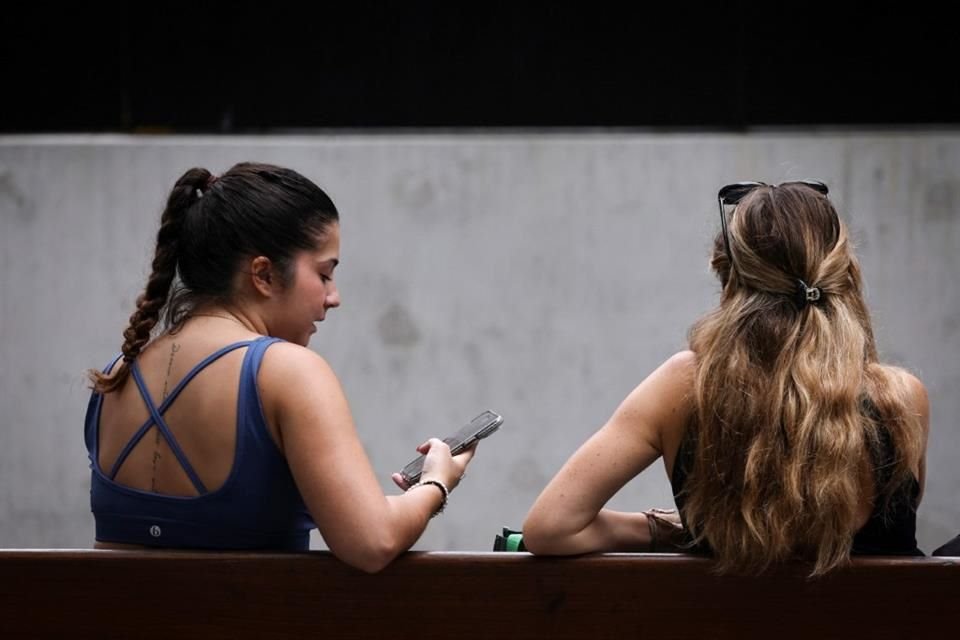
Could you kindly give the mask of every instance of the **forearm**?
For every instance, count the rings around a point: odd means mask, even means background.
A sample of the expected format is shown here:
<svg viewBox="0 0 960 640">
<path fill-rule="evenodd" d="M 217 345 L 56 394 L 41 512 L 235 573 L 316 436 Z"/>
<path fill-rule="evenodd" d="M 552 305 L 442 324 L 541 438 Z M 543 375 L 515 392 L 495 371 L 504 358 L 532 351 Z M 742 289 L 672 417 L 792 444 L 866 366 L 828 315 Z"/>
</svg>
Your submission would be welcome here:
<svg viewBox="0 0 960 640">
<path fill-rule="evenodd" d="M 380 571 L 399 555 L 410 548 L 421 536 L 431 517 L 442 504 L 442 494 L 439 488 L 427 485 L 399 495 L 385 496 L 381 493 L 370 499 L 368 508 L 354 509 L 352 514 L 341 512 L 340 516 L 332 519 L 324 526 L 319 523 L 321 532 L 332 552 L 343 561 L 366 572 L 374 573 Z M 330 511 L 319 510 L 318 513 L 324 514 Z"/>
<path fill-rule="evenodd" d="M 444 494 L 436 485 L 428 485 L 411 488 L 401 495 L 388 496 L 387 500 L 391 508 L 395 530 L 403 537 L 402 548 L 407 549 L 419 538 L 431 518 L 443 505 Z"/>
<path fill-rule="evenodd" d="M 387 496 L 389 527 L 393 533 L 393 553 L 390 559 L 409 549 L 421 537 L 431 518 L 443 504 L 443 494 L 438 487 L 431 485 L 422 485 L 399 495 Z"/>
<path fill-rule="evenodd" d="M 526 547 L 535 553 L 547 555 L 571 555 L 595 552 L 615 552 L 646 551 L 650 545 L 650 534 L 647 518 L 643 513 L 624 512 L 602 509 L 587 525 L 579 529 L 557 527 L 543 527 L 534 521 L 524 524 L 524 540 Z"/>
</svg>

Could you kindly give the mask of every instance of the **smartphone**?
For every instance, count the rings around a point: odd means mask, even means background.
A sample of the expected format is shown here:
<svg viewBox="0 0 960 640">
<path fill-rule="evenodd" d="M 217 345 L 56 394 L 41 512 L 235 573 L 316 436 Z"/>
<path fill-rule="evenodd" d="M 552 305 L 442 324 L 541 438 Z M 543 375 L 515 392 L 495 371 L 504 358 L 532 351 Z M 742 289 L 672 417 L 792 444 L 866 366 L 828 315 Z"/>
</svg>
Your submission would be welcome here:
<svg viewBox="0 0 960 640">
<path fill-rule="evenodd" d="M 503 422 L 503 417 L 494 412 L 488 410 L 480 414 L 455 433 L 443 440 L 450 448 L 452 456 L 458 454 L 478 440 L 485 438 L 497 430 Z M 411 485 L 419 481 L 422 471 L 425 455 L 421 455 L 405 466 L 400 472 L 405 481 Z"/>
</svg>

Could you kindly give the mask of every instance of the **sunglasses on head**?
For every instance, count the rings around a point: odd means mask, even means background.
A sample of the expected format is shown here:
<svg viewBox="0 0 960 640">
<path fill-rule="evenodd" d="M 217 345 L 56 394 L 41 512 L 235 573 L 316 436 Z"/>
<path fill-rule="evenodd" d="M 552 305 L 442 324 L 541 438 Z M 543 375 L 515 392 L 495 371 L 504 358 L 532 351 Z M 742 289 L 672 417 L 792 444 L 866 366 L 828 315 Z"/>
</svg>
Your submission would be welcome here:
<svg viewBox="0 0 960 640">
<path fill-rule="evenodd" d="M 734 262 L 730 248 L 724 205 L 736 205 L 751 192 L 759 187 L 771 186 L 765 183 L 748 181 L 729 184 L 721 188 L 718 193 L 718 199 L 725 252 L 732 267 Z M 800 180 L 782 183 L 772 186 L 801 185 L 811 188 L 823 195 L 827 195 L 829 191 L 827 185 L 820 181 L 808 180 Z"/>
</svg>

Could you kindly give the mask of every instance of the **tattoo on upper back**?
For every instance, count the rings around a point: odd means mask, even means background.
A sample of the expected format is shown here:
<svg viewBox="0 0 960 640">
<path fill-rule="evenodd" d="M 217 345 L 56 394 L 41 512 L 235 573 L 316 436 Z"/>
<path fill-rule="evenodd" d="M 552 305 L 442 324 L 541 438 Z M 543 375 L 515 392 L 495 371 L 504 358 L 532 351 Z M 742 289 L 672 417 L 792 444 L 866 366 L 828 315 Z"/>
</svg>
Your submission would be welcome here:
<svg viewBox="0 0 960 640">
<path fill-rule="evenodd" d="M 180 350 L 180 345 L 174 342 L 171 347 L 170 358 L 169 358 L 161 401 L 165 400 L 168 394 L 168 384 L 174 358 L 175 354 Z"/>
<path fill-rule="evenodd" d="M 155 425 L 155 449 L 153 455 L 151 490 L 155 492 L 159 491 L 159 485 L 157 481 L 157 463 L 162 457 L 159 450 L 160 446 L 161 434 L 159 426 Z M 161 399 L 161 403 L 168 397 L 168 385 L 173 362 L 175 354 L 180 350 L 180 344 L 172 343 Z"/>
</svg>

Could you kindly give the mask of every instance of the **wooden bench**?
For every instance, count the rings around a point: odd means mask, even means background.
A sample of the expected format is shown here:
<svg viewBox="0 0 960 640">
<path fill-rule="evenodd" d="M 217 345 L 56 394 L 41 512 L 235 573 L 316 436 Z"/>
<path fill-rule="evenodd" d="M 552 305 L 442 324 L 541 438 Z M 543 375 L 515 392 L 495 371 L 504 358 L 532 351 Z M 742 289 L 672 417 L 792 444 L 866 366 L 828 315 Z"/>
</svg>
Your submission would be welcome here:
<svg viewBox="0 0 960 640">
<path fill-rule="evenodd" d="M 429 640 L 472 638 L 776 638 L 951 638 L 960 635 L 960 558 L 858 558 L 848 567 L 820 579 L 807 579 L 805 566 L 790 565 L 762 577 L 717 577 L 708 559 L 675 554 L 610 554 L 568 558 L 537 558 L 524 553 L 411 552 L 377 575 L 368 575 L 344 565 L 327 552 L 287 554 L 54 550 L 0 550 L 0 630 L 2 637 L 113 638 L 413 638 Z"/>
</svg>

